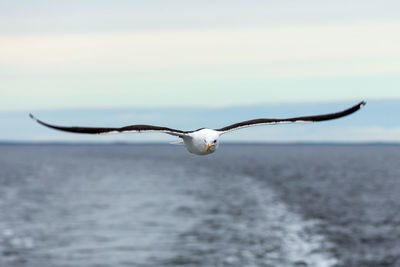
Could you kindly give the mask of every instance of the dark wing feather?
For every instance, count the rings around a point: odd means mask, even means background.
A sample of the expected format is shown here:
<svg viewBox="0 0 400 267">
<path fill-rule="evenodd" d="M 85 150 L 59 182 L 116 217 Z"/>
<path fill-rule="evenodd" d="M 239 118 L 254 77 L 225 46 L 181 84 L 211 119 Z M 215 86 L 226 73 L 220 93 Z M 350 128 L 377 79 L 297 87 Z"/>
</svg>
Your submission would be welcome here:
<svg viewBox="0 0 400 267">
<path fill-rule="evenodd" d="M 288 123 L 303 122 L 315 122 L 335 119 L 343 117 L 351 114 L 355 112 L 365 105 L 367 103 L 363 101 L 358 104 L 350 108 L 340 112 L 320 115 L 310 116 L 306 116 L 290 118 L 282 119 L 275 119 L 263 118 L 250 120 L 237 123 L 215 130 L 222 132 L 226 132 L 238 129 L 257 125 L 270 124 Z"/>
<path fill-rule="evenodd" d="M 132 132 L 153 131 L 157 131 L 166 133 L 171 135 L 178 136 L 184 136 L 189 132 L 180 130 L 157 126 L 149 125 L 134 125 L 117 128 L 85 127 L 69 127 L 52 125 L 44 122 L 36 118 L 31 114 L 28 115 L 37 122 L 42 125 L 50 128 L 62 131 L 77 133 L 88 134 L 98 134 L 114 132 Z"/>
</svg>

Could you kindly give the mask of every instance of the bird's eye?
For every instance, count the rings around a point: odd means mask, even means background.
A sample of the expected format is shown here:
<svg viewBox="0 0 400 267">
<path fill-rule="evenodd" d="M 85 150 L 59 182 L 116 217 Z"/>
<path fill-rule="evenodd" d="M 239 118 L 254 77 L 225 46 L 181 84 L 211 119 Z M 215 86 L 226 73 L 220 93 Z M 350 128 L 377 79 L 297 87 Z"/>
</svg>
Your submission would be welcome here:
<svg viewBox="0 0 400 267">
<path fill-rule="evenodd" d="M 217 141 L 218 140 L 214 140 L 213 143 L 216 143 Z"/>
</svg>

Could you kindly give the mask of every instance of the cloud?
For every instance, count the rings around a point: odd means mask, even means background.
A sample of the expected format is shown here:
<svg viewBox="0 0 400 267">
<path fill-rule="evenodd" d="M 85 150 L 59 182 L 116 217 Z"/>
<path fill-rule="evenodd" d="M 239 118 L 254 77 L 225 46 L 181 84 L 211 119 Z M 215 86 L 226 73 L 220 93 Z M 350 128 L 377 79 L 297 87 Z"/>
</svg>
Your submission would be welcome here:
<svg viewBox="0 0 400 267">
<path fill-rule="evenodd" d="M 9 36 L 0 38 L 0 61 L 3 68 L 14 69 L 34 68 L 33 73 L 38 69 L 45 69 L 50 72 L 57 70 L 107 70 L 112 71 L 157 69 L 166 68 L 221 65 L 234 64 L 262 64 L 267 62 L 280 63 L 281 67 L 273 72 L 278 75 L 295 76 L 307 74 L 317 75 L 321 73 L 321 66 L 332 65 L 325 70 L 325 74 L 335 75 L 339 74 L 399 72 L 400 68 L 393 64 L 400 59 L 400 36 L 395 33 L 400 31 L 400 23 L 357 23 L 319 26 L 274 26 L 250 29 L 171 31 L 124 33 L 86 34 L 35 36 Z M 306 70 L 298 70 L 298 65 L 293 68 L 292 64 L 305 63 Z M 317 62 L 314 67 L 306 62 Z M 290 68 L 284 67 L 287 62 Z M 381 65 L 374 67 L 376 63 Z"/>
<path fill-rule="evenodd" d="M 336 100 L 353 99 L 361 97 L 380 98 L 399 97 L 400 57 L 400 34 L 400 23 L 357 22 L 351 23 L 316 25 L 276 25 L 250 28 L 173 30 L 114 33 L 64 34 L 5 36 L 0 37 L 0 63 L 1 89 L 0 110 L 40 109 L 73 107 L 186 106 L 225 106 L 272 102 Z"/>
</svg>

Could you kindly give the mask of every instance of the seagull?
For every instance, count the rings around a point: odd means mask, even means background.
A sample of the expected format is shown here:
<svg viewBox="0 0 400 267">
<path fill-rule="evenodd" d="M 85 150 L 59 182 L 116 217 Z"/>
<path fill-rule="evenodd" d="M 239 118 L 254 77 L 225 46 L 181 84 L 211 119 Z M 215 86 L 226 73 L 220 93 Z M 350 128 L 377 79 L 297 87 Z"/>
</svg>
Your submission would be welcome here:
<svg viewBox="0 0 400 267">
<path fill-rule="evenodd" d="M 36 118 L 31 114 L 28 115 L 38 123 L 44 126 L 57 130 L 75 133 L 88 134 L 120 133 L 123 132 L 160 132 L 181 138 L 182 140 L 176 143 L 184 144 L 187 150 L 191 153 L 198 155 L 207 155 L 216 151 L 219 145 L 219 137 L 224 134 L 232 131 L 253 126 L 262 125 L 271 125 L 289 123 L 299 123 L 316 122 L 337 119 L 351 114 L 357 111 L 367 103 L 363 101 L 345 110 L 339 112 L 320 115 L 306 116 L 279 119 L 271 118 L 262 118 L 244 121 L 240 122 L 217 129 L 202 128 L 195 130 L 187 131 L 159 126 L 138 124 L 117 128 L 81 127 L 72 126 L 70 127 L 52 125 L 44 122 Z"/>
</svg>

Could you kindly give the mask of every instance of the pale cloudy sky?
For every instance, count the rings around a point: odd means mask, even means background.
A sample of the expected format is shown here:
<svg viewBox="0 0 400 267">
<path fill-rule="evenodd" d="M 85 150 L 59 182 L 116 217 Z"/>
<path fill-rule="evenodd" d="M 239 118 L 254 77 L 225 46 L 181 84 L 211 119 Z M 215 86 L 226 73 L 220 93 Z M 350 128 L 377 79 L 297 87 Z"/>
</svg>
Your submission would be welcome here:
<svg viewBox="0 0 400 267">
<path fill-rule="evenodd" d="M 0 111 L 32 110 L 89 107 L 156 107 L 209 106 L 213 107 L 270 103 L 400 98 L 400 5 L 397 1 L 284 1 L 1 1 L 0 16 Z"/>
</svg>

